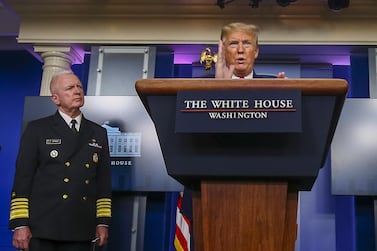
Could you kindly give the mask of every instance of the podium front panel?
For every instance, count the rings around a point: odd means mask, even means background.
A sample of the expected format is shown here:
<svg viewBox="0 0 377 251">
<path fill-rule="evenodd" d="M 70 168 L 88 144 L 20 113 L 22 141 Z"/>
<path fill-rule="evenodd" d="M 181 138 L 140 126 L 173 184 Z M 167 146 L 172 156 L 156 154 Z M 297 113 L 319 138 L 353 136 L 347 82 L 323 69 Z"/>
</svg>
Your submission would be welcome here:
<svg viewBox="0 0 377 251">
<path fill-rule="evenodd" d="M 347 81 L 338 79 L 266 79 L 244 80 L 209 79 L 148 79 L 136 81 L 136 88 L 146 109 L 154 122 L 168 174 L 186 186 L 195 188 L 204 180 L 239 181 L 246 180 L 261 180 L 288 181 L 290 185 L 296 185 L 299 190 L 311 190 L 318 173 L 326 159 L 348 88 Z M 221 90 L 225 91 L 236 90 L 301 90 L 301 132 L 244 132 L 190 132 L 178 133 L 175 129 L 177 96 L 178 91 L 212 91 Z"/>
<path fill-rule="evenodd" d="M 302 99 L 303 112 L 302 117 L 302 133 L 175 133 L 174 123 L 176 96 L 149 96 L 148 101 L 151 108 L 151 115 L 154 119 L 156 129 L 167 168 L 170 175 L 186 186 L 196 186 L 199 180 L 204 178 L 219 179 L 245 179 L 266 177 L 271 178 L 282 178 L 291 180 L 297 183 L 301 190 L 307 190 L 311 188 L 322 164 L 333 112 L 329 107 L 335 107 L 335 98 L 329 96 L 317 97 L 309 96 Z"/>
</svg>

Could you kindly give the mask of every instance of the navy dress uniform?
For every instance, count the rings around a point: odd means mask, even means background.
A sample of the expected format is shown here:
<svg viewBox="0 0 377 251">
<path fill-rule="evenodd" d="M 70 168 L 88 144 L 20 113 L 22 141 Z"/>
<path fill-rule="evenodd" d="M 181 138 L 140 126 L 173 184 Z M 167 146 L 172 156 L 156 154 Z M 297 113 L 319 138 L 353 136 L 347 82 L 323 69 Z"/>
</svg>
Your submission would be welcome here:
<svg viewBox="0 0 377 251">
<path fill-rule="evenodd" d="M 74 134 L 57 111 L 54 115 L 33 121 L 28 124 L 22 136 L 16 164 L 16 169 L 11 197 L 11 202 L 9 228 L 13 229 L 24 226 L 30 227 L 34 238 L 63 241 L 89 241 L 95 238 L 96 225 L 109 225 L 111 217 L 111 173 L 107 134 L 104 128 L 82 116 L 81 124 L 79 133 Z"/>
</svg>

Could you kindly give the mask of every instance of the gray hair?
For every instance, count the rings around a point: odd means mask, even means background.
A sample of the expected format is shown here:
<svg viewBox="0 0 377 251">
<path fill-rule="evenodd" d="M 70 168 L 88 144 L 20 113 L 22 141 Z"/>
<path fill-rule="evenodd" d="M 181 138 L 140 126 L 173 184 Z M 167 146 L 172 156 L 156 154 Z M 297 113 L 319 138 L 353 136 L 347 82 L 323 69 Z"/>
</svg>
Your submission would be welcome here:
<svg viewBox="0 0 377 251">
<path fill-rule="evenodd" d="M 59 71 L 53 74 L 50 82 L 50 91 L 52 95 L 53 93 L 53 86 L 56 82 L 58 77 L 63 76 L 61 75 L 73 74 L 75 73 L 71 70 L 62 70 L 60 71 Z"/>
</svg>

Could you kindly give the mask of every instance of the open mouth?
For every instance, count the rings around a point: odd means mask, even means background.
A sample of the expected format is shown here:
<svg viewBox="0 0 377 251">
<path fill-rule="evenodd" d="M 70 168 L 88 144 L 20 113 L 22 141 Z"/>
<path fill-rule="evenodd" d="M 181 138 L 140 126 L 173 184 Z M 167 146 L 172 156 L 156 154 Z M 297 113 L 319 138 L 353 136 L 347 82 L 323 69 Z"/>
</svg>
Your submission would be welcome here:
<svg viewBox="0 0 377 251">
<path fill-rule="evenodd" d="M 245 60 L 244 58 L 237 58 L 237 60 L 236 60 L 238 64 L 242 64 L 246 61 Z"/>
</svg>

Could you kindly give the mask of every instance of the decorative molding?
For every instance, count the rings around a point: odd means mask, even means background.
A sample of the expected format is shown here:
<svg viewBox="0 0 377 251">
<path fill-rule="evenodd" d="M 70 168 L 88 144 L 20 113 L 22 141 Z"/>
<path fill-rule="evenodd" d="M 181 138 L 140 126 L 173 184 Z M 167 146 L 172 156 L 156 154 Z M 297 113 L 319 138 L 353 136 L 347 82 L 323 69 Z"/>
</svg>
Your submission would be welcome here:
<svg viewBox="0 0 377 251">
<path fill-rule="evenodd" d="M 337 12 L 330 10 L 327 4 L 327 0 L 301 0 L 293 3 L 286 7 L 279 7 L 275 0 L 264 0 L 260 3 L 259 8 L 251 8 L 246 0 L 235 1 L 222 9 L 215 4 L 215 0 L 110 0 L 105 2 L 84 0 L 75 1 L 71 0 L 59 1 L 59 3 L 39 0 L 31 2 L 27 0 L 9 0 L 20 17 L 19 43 L 72 44 L 80 44 L 84 46 L 99 45 L 169 44 L 216 44 L 219 38 L 220 29 L 224 24 L 236 21 L 251 22 L 261 27 L 260 44 L 331 44 L 354 45 L 377 45 L 377 6 L 375 0 L 363 0 L 351 1 L 350 7 Z"/>
<path fill-rule="evenodd" d="M 38 53 L 52 52 L 63 53 L 72 64 L 82 64 L 84 60 L 85 53 L 83 49 L 81 47 L 68 45 L 42 45 L 38 44 L 34 46 L 34 51 Z"/>
<path fill-rule="evenodd" d="M 55 2 L 19 0 L 13 2 L 12 6 L 20 16 L 25 17 L 41 16 L 48 17 L 66 17 L 79 16 L 86 19 L 91 17 L 104 18 L 110 17 L 147 18 L 203 18 L 207 19 L 224 17 L 229 18 L 241 19 L 249 17 L 256 17 L 267 18 L 279 16 L 280 17 L 285 17 L 289 16 L 298 18 L 308 16 L 321 18 L 325 17 L 330 18 L 376 18 L 375 14 L 377 9 L 376 2 L 372 0 L 363 0 L 351 1 L 350 7 L 337 12 L 331 11 L 328 7 L 327 0 L 301 0 L 293 3 L 286 7 L 281 7 L 273 0 L 265 0 L 260 3 L 259 8 L 252 8 L 248 5 L 248 1 L 236 1 L 222 9 L 217 6 L 215 0 L 191 1 L 176 0 L 164 1 L 140 1 L 136 0 L 112 1 L 84 1 L 86 0 L 76 1 L 71 0 Z"/>
<path fill-rule="evenodd" d="M 154 44 L 216 44 L 219 38 L 221 28 L 224 24 L 237 20 L 231 19 L 211 19 L 207 20 L 197 19 L 136 19 L 116 18 L 83 20 L 79 18 L 56 18 L 42 20 L 29 18 L 24 18 L 21 23 L 18 41 L 22 43 L 43 43 L 50 44 L 71 43 L 95 45 Z M 308 18 L 292 19 L 273 18 L 269 19 L 257 19 L 255 23 L 261 27 L 260 44 L 339 44 L 362 45 L 377 45 L 377 22 L 368 19 L 348 20 L 339 21 Z M 249 22 L 249 19 L 238 19 L 237 21 Z"/>
</svg>

